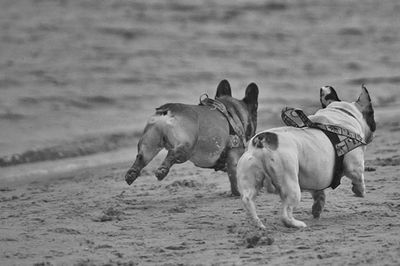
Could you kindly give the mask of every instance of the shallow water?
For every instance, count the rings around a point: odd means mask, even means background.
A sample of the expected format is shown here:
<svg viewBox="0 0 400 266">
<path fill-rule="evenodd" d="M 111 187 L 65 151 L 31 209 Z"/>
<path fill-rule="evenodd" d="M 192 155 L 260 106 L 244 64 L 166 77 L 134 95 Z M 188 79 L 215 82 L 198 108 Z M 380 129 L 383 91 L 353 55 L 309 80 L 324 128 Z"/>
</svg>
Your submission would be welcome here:
<svg viewBox="0 0 400 266">
<path fill-rule="evenodd" d="M 259 110 L 259 130 L 278 124 L 279 111 L 286 105 L 299 107 L 311 111 L 319 107 L 319 87 L 329 84 L 336 87 L 342 99 L 355 100 L 361 83 L 366 84 L 378 109 L 383 106 L 398 106 L 400 101 L 400 29 L 400 3 L 396 1 L 350 1 L 346 0 L 324 1 L 190 1 L 100 1 L 95 0 L 23 1 L 4 0 L 0 5 L 0 157 L 35 149 L 73 145 L 79 146 L 87 139 L 107 142 L 112 134 L 131 136 L 141 132 L 147 118 L 156 107 L 166 102 L 181 102 L 197 104 L 199 96 L 205 92 L 213 96 L 220 79 L 229 79 L 234 96 L 241 98 L 248 83 L 255 82 L 260 87 Z M 136 138 L 123 142 L 122 146 L 136 145 Z"/>
</svg>

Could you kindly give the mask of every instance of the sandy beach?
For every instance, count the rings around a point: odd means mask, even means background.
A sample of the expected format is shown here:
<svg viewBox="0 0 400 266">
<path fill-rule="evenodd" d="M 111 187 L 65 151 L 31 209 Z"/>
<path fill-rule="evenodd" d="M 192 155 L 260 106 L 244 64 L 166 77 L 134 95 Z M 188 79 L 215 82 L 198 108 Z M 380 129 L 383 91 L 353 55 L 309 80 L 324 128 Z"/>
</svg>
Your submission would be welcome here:
<svg viewBox="0 0 400 266">
<path fill-rule="evenodd" d="M 222 1 L 129 1 L 7 0 L 0 3 L 0 248 L 0 265 L 284 265 L 400 265 L 400 58 L 399 3 L 395 1 Z M 221 79 L 230 80 L 234 97 L 241 98 L 248 82 L 256 82 L 260 88 L 258 122 L 258 131 L 280 125 L 279 112 L 284 106 L 299 107 L 309 115 L 319 108 L 319 88 L 327 84 L 334 86 L 343 100 L 354 101 L 363 82 L 369 90 L 376 113 L 377 129 L 374 141 L 368 146 L 365 159 L 366 198 L 357 198 L 352 194 L 350 181 L 345 178 L 336 190 L 327 189 L 327 203 L 320 219 L 313 219 L 311 213 L 312 197 L 305 192 L 295 215 L 309 226 L 303 230 L 287 228 L 279 220 L 280 201 L 278 196 L 262 193 L 257 199 L 258 214 L 268 229 L 261 232 L 250 223 L 239 198 L 231 197 L 226 173 L 194 167 L 190 162 L 173 166 L 168 176 L 161 183 L 153 176 L 165 153 L 161 153 L 129 187 L 123 177 L 135 158 L 137 142 L 149 115 L 164 102 L 198 103 L 198 97 L 204 93 L 214 96 L 216 86 Z"/>
<path fill-rule="evenodd" d="M 193 167 L 190 163 L 175 166 L 165 181 L 158 182 L 152 173 L 160 161 L 160 157 L 145 170 L 143 175 L 130 188 L 124 181 L 124 173 L 130 163 L 116 164 L 65 173 L 54 178 L 24 184 L 1 186 L 0 244 L 1 248 L 0 260 L 3 265 L 260 265 L 264 264 L 279 265 L 393 265 L 400 264 L 400 199 L 398 175 L 400 156 L 399 123 L 392 123 L 379 130 L 374 141 L 368 149 L 366 160 L 366 175 L 367 197 L 356 198 L 351 191 L 351 184 L 346 178 L 335 191 L 328 189 L 326 207 L 319 220 L 313 219 L 311 213 L 312 197 L 304 192 L 302 202 L 295 212 L 296 216 L 308 224 L 307 228 L 299 230 L 284 227 L 279 219 L 279 197 L 263 193 L 256 199 L 261 219 L 265 222 L 268 229 L 262 232 L 253 227 L 249 222 L 239 199 L 229 196 L 229 185 L 227 176 L 223 173 Z"/>
</svg>

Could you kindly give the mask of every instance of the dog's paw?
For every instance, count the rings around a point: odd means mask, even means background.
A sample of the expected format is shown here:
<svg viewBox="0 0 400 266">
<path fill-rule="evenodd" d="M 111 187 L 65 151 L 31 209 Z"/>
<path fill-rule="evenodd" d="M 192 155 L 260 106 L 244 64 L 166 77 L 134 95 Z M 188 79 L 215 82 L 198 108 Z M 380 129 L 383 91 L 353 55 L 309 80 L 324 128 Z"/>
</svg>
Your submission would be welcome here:
<svg viewBox="0 0 400 266">
<path fill-rule="evenodd" d="M 236 190 L 231 190 L 231 192 L 230 196 L 233 197 L 239 197 L 242 195 Z"/>
<path fill-rule="evenodd" d="M 295 224 L 295 227 L 300 228 L 304 228 L 308 226 L 303 222 L 298 220 L 297 220 Z"/>
<path fill-rule="evenodd" d="M 358 186 L 354 186 L 353 184 L 352 190 L 356 197 L 365 197 L 365 189 L 363 188 L 360 189 Z"/>
<path fill-rule="evenodd" d="M 130 185 L 136 180 L 139 175 L 138 171 L 136 169 L 132 169 L 132 168 L 128 170 L 125 176 L 125 180 L 128 185 Z"/>
<path fill-rule="evenodd" d="M 257 227 L 261 230 L 266 230 L 266 226 L 259 220 L 258 222 L 257 220 Z"/>
<path fill-rule="evenodd" d="M 293 218 L 291 219 L 282 219 L 282 221 L 286 227 L 297 228 L 304 228 L 308 226 L 303 222 L 299 220 L 297 220 Z"/>
<path fill-rule="evenodd" d="M 312 214 L 315 219 L 319 219 L 320 217 L 321 212 L 322 214 L 323 207 L 321 203 L 319 202 L 317 202 L 313 204 L 312 209 Z"/>
<path fill-rule="evenodd" d="M 159 181 L 163 180 L 165 178 L 169 171 L 169 169 L 164 167 L 162 167 L 158 168 L 155 172 L 155 175 Z"/>
<path fill-rule="evenodd" d="M 321 212 L 319 211 L 314 211 L 313 209 L 312 214 L 314 219 L 319 219 L 320 217 Z"/>
</svg>

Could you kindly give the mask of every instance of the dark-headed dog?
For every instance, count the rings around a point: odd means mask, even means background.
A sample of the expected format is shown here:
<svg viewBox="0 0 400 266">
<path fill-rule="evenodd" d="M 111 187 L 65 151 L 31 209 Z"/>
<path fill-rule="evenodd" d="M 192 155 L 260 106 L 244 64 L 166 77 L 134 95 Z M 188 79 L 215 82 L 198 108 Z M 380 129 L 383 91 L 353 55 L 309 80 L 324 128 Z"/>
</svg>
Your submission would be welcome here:
<svg viewBox="0 0 400 266">
<path fill-rule="evenodd" d="M 236 173 L 237 162 L 245 150 L 244 142 L 234 148 L 230 143 L 232 131 L 226 117 L 216 107 L 200 105 L 192 105 L 177 103 L 168 103 L 156 109 L 155 114 L 150 117 L 138 144 L 138 153 L 135 161 L 126 174 L 125 179 L 129 185 L 136 180 L 143 168 L 164 148 L 168 150 L 167 156 L 155 173 L 156 177 L 161 180 L 167 175 L 172 165 L 182 163 L 189 160 L 199 167 L 227 171 L 231 185 L 231 191 L 233 195 L 240 195 L 237 188 Z M 257 122 L 258 94 L 258 88 L 253 82 L 246 88 L 245 97 L 241 100 L 236 99 L 231 96 L 231 89 L 228 81 L 224 80 L 218 85 L 215 98 L 225 106 L 229 113 L 238 118 L 240 126 L 243 130 L 247 142 L 255 133 Z"/>
<path fill-rule="evenodd" d="M 312 212 L 315 218 L 319 217 L 325 203 L 325 196 L 324 189 L 330 186 L 334 176 L 335 160 L 335 149 L 328 137 L 320 129 L 310 128 L 281 127 L 268 130 L 258 133 L 250 140 L 248 149 L 239 160 L 237 168 L 238 180 L 238 186 L 244 205 L 251 217 L 261 229 L 265 227 L 257 215 L 254 200 L 261 187 L 265 186 L 268 192 L 274 192 L 279 193 L 282 201 L 282 222 L 289 227 L 306 227 L 305 223 L 294 218 L 293 211 L 300 201 L 302 191 L 310 191 L 314 200 Z M 318 110 L 315 114 L 308 117 L 314 123 L 337 125 L 358 135 L 363 139 L 364 143 L 370 143 L 376 127 L 373 109 L 368 91 L 364 85 L 357 101 L 349 103 L 340 100 L 332 87 L 325 87 L 321 88 L 320 98 L 323 109 Z M 352 182 L 352 190 L 356 196 L 364 197 L 365 193 L 364 172 L 364 155 L 366 145 L 362 145 L 343 155 L 343 167 L 339 175 L 348 177 Z"/>
</svg>

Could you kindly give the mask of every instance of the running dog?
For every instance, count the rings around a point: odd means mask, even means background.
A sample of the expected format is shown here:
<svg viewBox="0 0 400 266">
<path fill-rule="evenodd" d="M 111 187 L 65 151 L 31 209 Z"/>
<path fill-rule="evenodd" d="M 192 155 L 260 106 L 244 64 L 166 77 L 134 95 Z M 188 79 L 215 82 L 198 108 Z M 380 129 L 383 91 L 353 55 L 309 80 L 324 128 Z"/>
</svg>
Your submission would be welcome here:
<svg viewBox="0 0 400 266">
<path fill-rule="evenodd" d="M 126 173 L 125 180 L 130 185 L 135 181 L 144 167 L 164 148 L 168 150 L 167 155 L 160 167 L 156 170 L 155 175 L 160 181 L 167 175 L 172 165 L 185 162 L 189 160 L 199 167 L 227 171 L 230 181 L 232 194 L 236 196 L 240 195 L 237 188 L 236 170 L 237 162 L 245 150 L 245 144 L 255 134 L 257 122 L 258 95 L 259 91 L 257 85 L 253 83 L 249 84 L 245 92 L 245 97 L 241 100 L 233 98 L 230 85 L 227 80 L 222 80 L 217 88 L 215 100 L 207 98 L 202 101 L 200 105 L 190 105 L 178 103 L 169 103 L 157 108 L 155 114 L 150 117 L 138 144 L 138 153 L 132 166 Z"/>
<path fill-rule="evenodd" d="M 282 202 L 282 222 L 288 227 L 302 228 L 307 227 L 305 223 L 293 217 L 293 210 L 301 200 L 301 191 L 310 191 L 314 200 L 312 211 L 314 218 L 319 218 L 325 203 L 325 196 L 324 189 L 330 187 L 335 188 L 340 182 L 340 178 L 346 175 L 352 182 L 352 191 L 359 197 L 365 197 L 364 168 L 364 156 L 366 145 L 371 142 L 376 128 L 374 117 L 374 112 L 369 94 L 364 85 L 357 100 L 352 103 L 341 101 L 332 87 L 326 86 L 320 89 L 320 99 L 323 109 L 318 110 L 315 114 L 308 117 L 304 115 L 306 123 L 327 129 L 327 133 L 319 128 L 301 127 L 303 128 L 289 127 L 275 128 L 258 133 L 250 140 L 248 149 L 239 160 L 237 168 L 238 186 L 245 208 L 258 227 L 264 229 L 265 227 L 257 215 L 254 200 L 261 187 L 266 187 L 267 192 L 280 194 Z M 343 133 L 339 137 L 335 134 L 336 138 L 344 140 L 335 146 L 331 139 L 329 129 Z M 357 143 L 343 155 L 338 156 L 342 151 L 343 145 L 352 144 Z M 337 167 L 341 160 L 341 167 Z"/>
</svg>

